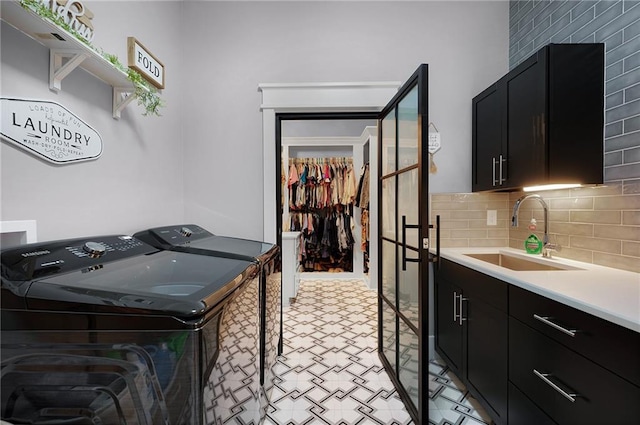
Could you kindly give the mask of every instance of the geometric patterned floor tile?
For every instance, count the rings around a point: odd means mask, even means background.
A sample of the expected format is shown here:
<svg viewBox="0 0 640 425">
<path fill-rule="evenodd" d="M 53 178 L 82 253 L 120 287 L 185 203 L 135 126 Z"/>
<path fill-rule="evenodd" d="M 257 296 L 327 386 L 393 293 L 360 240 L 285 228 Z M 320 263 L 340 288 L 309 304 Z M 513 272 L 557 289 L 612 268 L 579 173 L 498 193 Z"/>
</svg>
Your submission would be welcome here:
<svg viewBox="0 0 640 425">
<path fill-rule="evenodd" d="M 364 281 L 358 279 L 314 280 L 301 280 L 296 301 L 283 310 L 283 352 L 274 367 L 274 384 L 264 425 L 408 425 L 413 423 L 377 355 L 377 293 L 366 287 Z M 433 360 L 429 366 L 430 382 L 429 395 L 430 399 L 429 424 L 440 425 L 479 425 L 491 423 L 457 378 L 439 360 Z"/>
<path fill-rule="evenodd" d="M 475 399 L 468 392 L 460 381 L 440 359 L 431 359 L 429 366 L 429 373 L 430 377 L 429 386 L 430 409 L 429 414 L 429 423 L 436 425 L 464 424 L 467 425 L 482 425 L 491 424 L 492 421 Z"/>
</svg>

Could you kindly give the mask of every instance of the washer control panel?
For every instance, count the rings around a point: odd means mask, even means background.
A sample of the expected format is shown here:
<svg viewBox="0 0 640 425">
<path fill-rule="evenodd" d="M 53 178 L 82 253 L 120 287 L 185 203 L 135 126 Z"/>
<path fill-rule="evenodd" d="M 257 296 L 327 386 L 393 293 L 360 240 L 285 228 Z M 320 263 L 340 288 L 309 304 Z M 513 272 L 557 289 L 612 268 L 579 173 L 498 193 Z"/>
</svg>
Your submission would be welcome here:
<svg viewBox="0 0 640 425">
<path fill-rule="evenodd" d="M 115 252 L 126 253 L 132 253 L 141 248 L 145 248 L 146 244 L 130 236 L 117 236 L 119 237 L 100 238 L 84 241 L 77 241 L 80 243 L 67 245 L 65 249 L 79 258 L 99 258 L 110 255 Z"/>
<path fill-rule="evenodd" d="M 198 240 L 214 236 L 215 235 L 199 226 L 194 224 L 185 224 L 181 225 L 169 226 L 155 228 L 137 233 L 133 236 L 139 239 L 154 246 L 158 246 L 169 249 L 171 247 L 180 246 Z"/>
<path fill-rule="evenodd" d="M 95 268 L 103 263 L 156 252 L 157 249 L 131 236 L 123 235 L 103 236 L 84 239 L 72 239 L 24 245 L 2 251 L 1 258 L 3 276 L 8 276 L 12 280 L 28 280 L 38 277 L 48 276 L 54 274 L 90 268 Z"/>
</svg>

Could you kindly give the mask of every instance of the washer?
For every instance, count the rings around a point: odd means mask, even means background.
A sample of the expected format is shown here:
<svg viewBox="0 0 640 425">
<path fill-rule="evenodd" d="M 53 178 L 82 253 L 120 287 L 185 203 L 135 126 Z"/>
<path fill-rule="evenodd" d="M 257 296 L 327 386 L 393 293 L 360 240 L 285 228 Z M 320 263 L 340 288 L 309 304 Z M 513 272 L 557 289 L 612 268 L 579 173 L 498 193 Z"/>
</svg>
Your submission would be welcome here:
<svg viewBox="0 0 640 425">
<path fill-rule="evenodd" d="M 164 249 L 201 255 L 235 258 L 254 262 L 259 265 L 261 278 L 260 289 L 261 322 L 260 343 L 260 380 L 264 394 L 264 398 L 261 402 L 263 411 L 270 400 L 270 396 L 273 385 L 273 368 L 277 357 L 282 351 L 282 303 L 281 258 L 279 246 L 273 244 L 252 240 L 215 235 L 200 226 L 193 224 L 183 224 L 148 229 L 135 234 L 134 237 L 160 249 Z"/>
<path fill-rule="evenodd" d="M 12 423 L 47 424 L 258 424 L 261 420 L 259 365 L 259 310 L 258 299 L 260 268 L 256 263 L 238 259 L 196 255 L 157 249 L 133 237 L 116 235 L 31 244 L 1 251 L 1 418 Z"/>
</svg>

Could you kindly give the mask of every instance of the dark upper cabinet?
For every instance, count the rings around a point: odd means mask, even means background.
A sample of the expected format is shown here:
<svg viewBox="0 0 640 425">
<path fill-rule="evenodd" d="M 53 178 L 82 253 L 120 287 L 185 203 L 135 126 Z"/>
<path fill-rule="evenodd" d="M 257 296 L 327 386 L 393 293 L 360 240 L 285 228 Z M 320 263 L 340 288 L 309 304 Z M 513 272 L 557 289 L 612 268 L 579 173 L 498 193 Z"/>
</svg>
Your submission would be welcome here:
<svg viewBox="0 0 640 425">
<path fill-rule="evenodd" d="M 502 136 L 501 96 L 502 92 L 498 90 L 498 85 L 494 84 L 473 99 L 473 135 L 472 156 L 473 190 L 484 190 L 501 186 L 503 177 L 500 176 L 500 168 L 506 160 L 507 147 Z"/>
<path fill-rule="evenodd" d="M 550 44 L 537 52 L 473 99 L 472 110 L 472 146 L 473 150 L 472 177 L 472 191 L 497 190 L 515 190 L 525 186 L 558 183 L 598 184 L 603 182 L 604 72 L 604 44 Z"/>
</svg>

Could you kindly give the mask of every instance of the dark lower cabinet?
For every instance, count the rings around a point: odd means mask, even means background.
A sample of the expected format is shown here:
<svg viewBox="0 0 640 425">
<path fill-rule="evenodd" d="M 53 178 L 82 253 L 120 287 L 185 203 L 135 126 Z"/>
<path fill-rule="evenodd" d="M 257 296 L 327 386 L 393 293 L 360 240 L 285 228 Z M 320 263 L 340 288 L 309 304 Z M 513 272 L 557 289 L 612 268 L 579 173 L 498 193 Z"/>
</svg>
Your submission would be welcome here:
<svg viewBox="0 0 640 425">
<path fill-rule="evenodd" d="M 516 319 L 510 317 L 509 326 L 509 380 L 560 425 L 600 425 L 605 424 L 628 425 L 637 425 L 640 418 L 640 389 L 627 381 L 540 333 L 530 328 Z"/>
<path fill-rule="evenodd" d="M 472 394 L 489 413 L 497 424 L 506 424 L 507 420 L 508 324 L 506 309 L 507 287 L 504 282 L 447 260 L 442 260 L 440 269 L 436 272 L 436 350 L 467 387 Z"/>
<path fill-rule="evenodd" d="M 438 306 L 436 313 L 436 346 L 440 356 L 444 358 L 449 366 L 458 376 L 462 376 L 462 322 L 457 314 L 459 307 L 459 298 L 462 297 L 462 291 L 458 286 L 451 284 L 447 279 L 438 279 L 435 289 L 436 302 Z"/>
<path fill-rule="evenodd" d="M 510 315 L 523 323 L 565 346 L 636 385 L 640 387 L 640 334 L 631 330 L 566 305 L 512 285 L 509 289 L 509 303 L 516 308 L 510 308 Z"/>
<path fill-rule="evenodd" d="M 507 314 L 490 304 L 471 295 L 467 301 L 466 318 L 466 363 L 463 374 L 468 388 L 475 397 L 484 401 L 484 406 L 498 424 L 506 423 L 507 413 L 507 397 L 508 351 L 508 322 Z"/>
<path fill-rule="evenodd" d="M 508 425 L 558 425 L 552 420 L 512 383 L 509 383 L 509 390 L 508 394 L 509 402 Z"/>
<path fill-rule="evenodd" d="M 435 276 L 436 306 L 435 349 L 498 425 L 636 425 L 640 423 L 640 334 L 566 305 L 523 289 L 443 258 Z"/>
</svg>

